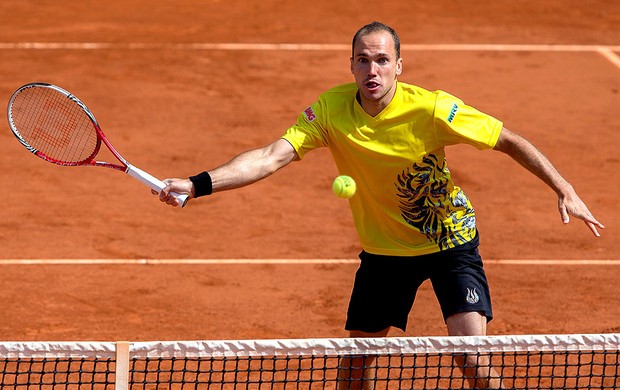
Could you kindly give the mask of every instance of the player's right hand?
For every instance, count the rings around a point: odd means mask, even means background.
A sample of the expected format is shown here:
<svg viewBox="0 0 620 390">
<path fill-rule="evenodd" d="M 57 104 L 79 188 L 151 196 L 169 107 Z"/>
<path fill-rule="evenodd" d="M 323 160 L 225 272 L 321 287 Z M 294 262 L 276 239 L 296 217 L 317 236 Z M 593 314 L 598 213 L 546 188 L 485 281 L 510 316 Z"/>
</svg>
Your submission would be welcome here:
<svg viewBox="0 0 620 390">
<path fill-rule="evenodd" d="M 163 202 L 174 207 L 179 206 L 179 200 L 175 196 L 171 195 L 171 191 L 178 194 L 188 194 L 188 200 L 195 198 L 194 186 L 192 182 L 188 179 L 170 178 L 162 181 L 167 185 L 159 193 L 153 190 L 151 191 L 154 195 L 158 195 L 161 202 Z"/>
</svg>

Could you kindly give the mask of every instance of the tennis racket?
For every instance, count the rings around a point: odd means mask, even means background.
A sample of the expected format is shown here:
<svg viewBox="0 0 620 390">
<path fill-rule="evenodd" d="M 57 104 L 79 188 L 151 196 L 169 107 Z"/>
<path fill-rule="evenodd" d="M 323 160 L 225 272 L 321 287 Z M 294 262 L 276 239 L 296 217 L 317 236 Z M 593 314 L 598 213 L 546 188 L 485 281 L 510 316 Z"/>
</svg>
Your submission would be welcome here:
<svg viewBox="0 0 620 390">
<path fill-rule="evenodd" d="M 8 119 L 11 130 L 23 146 L 37 156 L 49 162 L 64 166 L 97 166 L 123 171 L 159 193 L 167 184 L 132 165 L 120 155 L 107 139 L 91 111 L 75 96 L 60 87 L 46 83 L 29 83 L 16 90 L 10 98 L 8 106 Z M 102 142 L 118 160 L 120 164 L 94 160 L 101 148 Z M 173 193 L 183 207 L 189 195 Z"/>
</svg>

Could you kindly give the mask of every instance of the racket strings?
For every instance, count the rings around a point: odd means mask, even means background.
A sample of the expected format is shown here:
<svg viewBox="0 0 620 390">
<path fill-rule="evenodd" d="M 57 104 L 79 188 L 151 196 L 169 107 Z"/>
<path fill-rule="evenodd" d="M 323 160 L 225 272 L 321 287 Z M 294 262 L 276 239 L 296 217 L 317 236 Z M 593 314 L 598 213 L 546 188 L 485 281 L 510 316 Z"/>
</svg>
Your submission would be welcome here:
<svg viewBox="0 0 620 390">
<path fill-rule="evenodd" d="M 98 139 L 96 131 L 90 118 L 79 105 L 57 90 L 49 88 L 34 87 L 22 90 L 13 103 L 11 115 L 20 137 L 31 147 L 44 154 L 55 162 L 68 164 L 82 162 L 94 156 L 98 148 Z"/>
</svg>

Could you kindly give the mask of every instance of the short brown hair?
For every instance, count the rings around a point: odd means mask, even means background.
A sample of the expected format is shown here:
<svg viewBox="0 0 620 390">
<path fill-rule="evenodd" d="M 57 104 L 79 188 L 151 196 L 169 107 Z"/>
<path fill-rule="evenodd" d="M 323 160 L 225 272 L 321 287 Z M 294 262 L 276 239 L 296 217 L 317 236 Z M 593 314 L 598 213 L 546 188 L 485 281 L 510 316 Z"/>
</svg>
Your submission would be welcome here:
<svg viewBox="0 0 620 390">
<path fill-rule="evenodd" d="M 352 45 L 352 56 L 353 54 L 355 44 L 358 38 L 372 33 L 380 31 L 384 31 L 388 32 L 392 36 L 394 43 L 396 56 L 400 59 L 400 39 L 398 35 L 394 29 L 378 21 L 375 21 L 371 23 L 364 26 L 357 31 L 353 38 Z"/>
</svg>

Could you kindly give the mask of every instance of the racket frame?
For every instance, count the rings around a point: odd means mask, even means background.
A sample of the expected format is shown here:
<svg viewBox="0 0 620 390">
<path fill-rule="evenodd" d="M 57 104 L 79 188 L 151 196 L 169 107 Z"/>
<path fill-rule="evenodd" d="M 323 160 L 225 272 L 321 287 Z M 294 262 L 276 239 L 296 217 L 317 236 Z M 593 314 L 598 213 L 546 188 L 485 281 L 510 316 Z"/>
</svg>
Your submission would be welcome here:
<svg viewBox="0 0 620 390">
<path fill-rule="evenodd" d="M 7 115 L 10 127 L 14 135 L 24 147 L 32 153 L 46 161 L 59 165 L 66 166 L 96 166 L 118 170 L 126 173 L 148 186 L 159 193 L 167 184 L 144 171 L 130 164 L 116 149 L 105 136 L 94 115 L 82 101 L 70 92 L 53 84 L 40 82 L 32 82 L 24 85 L 16 90 L 11 97 L 8 104 Z M 72 101 L 80 107 L 88 117 L 92 124 L 96 132 L 97 136 L 96 144 L 94 149 L 90 156 L 83 160 L 75 162 L 64 161 L 53 158 L 47 155 L 43 152 L 33 147 L 23 138 L 14 122 L 12 114 L 13 103 L 20 93 L 29 88 L 50 88 L 60 93 Z M 112 163 L 108 162 L 95 160 L 95 158 L 100 151 L 102 142 L 122 165 Z M 172 193 L 179 201 L 181 206 L 184 206 L 188 199 L 188 194 L 182 194 Z"/>
</svg>

